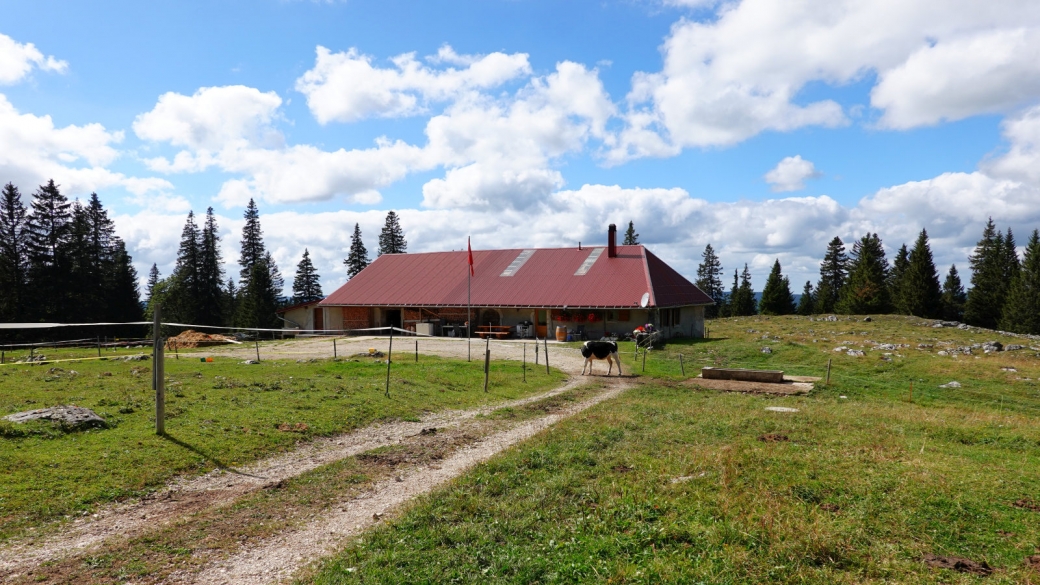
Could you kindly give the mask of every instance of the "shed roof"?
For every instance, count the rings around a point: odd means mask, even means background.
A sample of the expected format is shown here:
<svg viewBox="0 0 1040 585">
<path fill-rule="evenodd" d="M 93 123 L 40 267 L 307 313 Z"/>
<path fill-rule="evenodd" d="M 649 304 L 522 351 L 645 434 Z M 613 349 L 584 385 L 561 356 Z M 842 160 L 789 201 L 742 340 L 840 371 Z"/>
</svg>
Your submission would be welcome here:
<svg viewBox="0 0 1040 585">
<path fill-rule="evenodd" d="M 601 308 L 638 308 L 642 295 L 649 293 L 649 306 L 658 308 L 714 304 L 711 298 L 641 245 L 617 246 L 618 255 L 610 259 L 604 247 L 553 249 L 514 249 L 473 251 L 475 273 L 471 283 L 471 305 L 476 307 Z M 467 251 L 448 252 L 384 254 L 321 302 L 322 306 L 437 307 L 467 306 Z"/>
</svg>

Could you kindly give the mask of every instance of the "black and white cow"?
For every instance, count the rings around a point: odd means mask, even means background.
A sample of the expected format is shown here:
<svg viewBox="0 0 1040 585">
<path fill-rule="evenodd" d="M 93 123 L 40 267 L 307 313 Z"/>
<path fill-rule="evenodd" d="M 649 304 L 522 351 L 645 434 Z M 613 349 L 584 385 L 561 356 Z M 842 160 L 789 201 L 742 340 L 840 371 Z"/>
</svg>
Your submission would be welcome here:
<svg viewBox="0 0 1040 585">
<path fill-rule="evenodd" d="M 608 377 L 616 360 L 618 367 L 620 376 L 622 375 L 620 359 L 618 353 L 618 346 L 616 342 L 602 341 L 586 341 L 581 348 L 581 353 L 585 360 L 583 367 L 582 375 L 585 375 L 585 369 L 588 368 L 589 374 L 592 374 L 592 364 L 593 360 L 607 360 L 609 365 L 608 372 Z"/>
</svg>

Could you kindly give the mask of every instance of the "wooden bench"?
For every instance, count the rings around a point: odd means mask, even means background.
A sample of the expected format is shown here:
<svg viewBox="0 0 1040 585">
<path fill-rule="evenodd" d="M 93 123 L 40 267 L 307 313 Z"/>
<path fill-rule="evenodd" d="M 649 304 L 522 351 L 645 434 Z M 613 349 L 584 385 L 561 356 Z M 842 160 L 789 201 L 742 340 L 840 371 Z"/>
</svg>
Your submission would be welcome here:
<svg viewBox="0 0 1040 585">
<path fill-rule="evenodd" d="M 513 327 L 511 326 L 492 326 L 478 326 L 476 333 L 480 338 L 485 339 L 489 337 L 493 337 L 497 339 L 502 339 L 508 336 L 512 333 Z"/>
</svg>

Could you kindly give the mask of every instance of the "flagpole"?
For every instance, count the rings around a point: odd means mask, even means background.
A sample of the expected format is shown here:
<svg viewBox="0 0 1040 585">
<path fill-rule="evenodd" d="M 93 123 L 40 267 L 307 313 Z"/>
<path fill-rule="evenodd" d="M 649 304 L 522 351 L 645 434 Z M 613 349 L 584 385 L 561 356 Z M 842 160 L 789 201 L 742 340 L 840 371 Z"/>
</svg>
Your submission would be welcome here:
<svg viewBox="0 0 1040 585">
<path fill-rule="evenodd" d="M 471 349 L 472 327 L 471 300 L 471 294 L 472 264 L 468 264 L 467 269 L 467 351 L 468 355 L 467 360 L 471 362 Z M 467 240 L 469 257 L 471 260 L 472 256 L 470 240 L 468 236 Z"/>
</svg>

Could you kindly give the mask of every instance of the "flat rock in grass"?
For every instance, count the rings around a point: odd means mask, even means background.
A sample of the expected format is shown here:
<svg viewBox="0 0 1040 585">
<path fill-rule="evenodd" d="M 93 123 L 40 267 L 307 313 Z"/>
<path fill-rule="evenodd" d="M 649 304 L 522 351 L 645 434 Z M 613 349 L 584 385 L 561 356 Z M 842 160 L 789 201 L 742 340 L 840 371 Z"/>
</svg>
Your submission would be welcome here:
<svg viewBox="0 0 1040 585">
<path fill-rule="evenodd" d="M 1010 344 L 1004 347 L 1004 351 L 1016 351 L 1020 350 L 1025 349 L 1025 346 L 1017 344 Z"/>
<path fill-rule="evenodd" d="M 954 570 L 959 572 L 985 576 L 991 574 L 993 570 L 986 562 L 979 563 L 968 559 L 951 556 L 945 556 L 930 554 L 926 554 L 923 559 L 925 563 L 932 567 Z"/>
<path fill-rule="evenodd" d="M 774 406 L 770 406 L 765 408 L 765 410 L 773 412 L 792 413 L 799 412 L 799 410 L 794 408 L 786 407 Z"/>
<path fill-rule="evenodd" d="M 241 364 L 246 365 L 256 365 L 260 363 L 261 362 L 251 359 L 241 362 Z"/>
<path fill-rule="evenodd" d="M 952 381 L 945 384 L 940 385 L 939 387 L 942 388 L 961 388 L 962 386 L 959 382 L 955 381 Z"/>
<path fill-rule="evenodd" d="M 23 423 L 33 420 L 48 420 L 59 423 L 71 429 L 102 428 L 107 426 L 106 421 L 90 409 L 76 406 L 61 405 L 54 407 L 22 412 L 5 416 L 4 420 L 16 423 Z"/>
<path fill-rule="evenodd" d="M 865 356 L 865 352 L 864 352 L 860 350 L 850 350 L 846 352 L 846 355 L 852 357 L 861 357 Z"/>
</svg>

